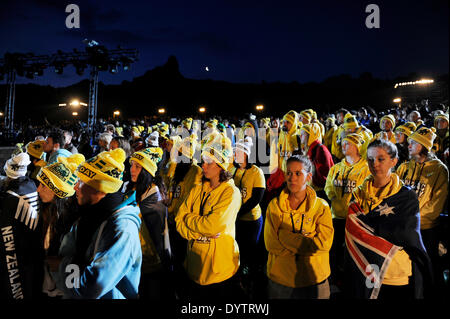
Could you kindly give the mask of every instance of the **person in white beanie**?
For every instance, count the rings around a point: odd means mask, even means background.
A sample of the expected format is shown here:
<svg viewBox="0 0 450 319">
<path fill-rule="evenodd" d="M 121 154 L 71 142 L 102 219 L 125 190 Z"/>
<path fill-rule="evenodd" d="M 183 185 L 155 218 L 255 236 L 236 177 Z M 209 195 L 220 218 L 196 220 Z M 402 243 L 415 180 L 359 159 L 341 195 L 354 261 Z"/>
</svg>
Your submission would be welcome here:
<svg viewBox="0 0 450 319">
<path fill-rule="evenodd" d="M 26 176 L 28 166 L 31 162 L 28 153 L 19 153 L 8 160 L 4 167 L 6 177 L 0 183 L 0 226 L 2 237 L 0 244 L 0 299 L 29 299 L 38 298 L 41 292 L 43 277 L 43 269 L 44 257 L 41 242 L 41 227 L 38 195 L 34 181 Z"/>
<path fill-rule="evenodd" d="M 253 294 L 254 285 L 256 281 L 256 277 L 258 264 L 258 244 L 263 224 L 263 220 L 260 203 L 262 201 L 265 189 L 265 178 L 262 170 L 254 164 L 249 163 L 248 159 L 253 145 L 252 138 L 247 136 L 244 140 L 240 140 L 235 144 L 234 153 L 234 164 L 230 171 L 232 173 L 235 184 L 240 190 L 242 199 L 242 205 L 238 213 L 236 223 L 236 240 L 239 246 L 240 251 L 241 273 L 242 283 L 248 294 Z"/>
<path fill-rule="evenodd" d="M 146 138 L 147 147 L 159 147 L 159 141 L 158 143 L 159 137 L 159 132 L 157 131 L 153 132 Z"/>
</svg>

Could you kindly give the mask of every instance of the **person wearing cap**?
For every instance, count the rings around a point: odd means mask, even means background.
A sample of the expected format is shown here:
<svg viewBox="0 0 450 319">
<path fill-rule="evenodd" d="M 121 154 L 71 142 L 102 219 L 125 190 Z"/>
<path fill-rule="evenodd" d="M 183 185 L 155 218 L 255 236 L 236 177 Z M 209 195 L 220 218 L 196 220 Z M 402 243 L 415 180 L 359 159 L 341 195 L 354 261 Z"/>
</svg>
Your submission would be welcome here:
<svg viewBox="0 0 450 319">
<path fill-rule="evenodd" d="M 301 149 L 301 145 L 299 136 L 298 123 L 298 113 L 292 110 L 287 113 L 283 117 L 281 130 L 279 134 L 278 147 L 278 167 L 282 172 L 286 172 L 286 162 L 288 158 L 294 154 L 300 153 Z"/>
<path fill-rule="evenodd" d="M 35 140 L 37 141 L 29 142 L 26 146 L 26 151 L 30 158 L 31 163 L 29 165 L 27 169 L 27 176 L 31 178 L 35 183 L 37 188 L 38 184 L 39 186 L 39 181 L 35 178 L 39 172 L 41 168 L 47 164 L 44 159 L 46 154 L 43 149 L 45 142 L 44 140 Z"/>
<path fill-rule="evenodd" d="M 54 130 L 48 135 L 43 146 L 44 152 L 48 153 L 47 154 L 47 164 L 51 164 L 56 162 L 59 156 L 63 156 L 67 157 L 73 154 L 68 151 L 69 150 L 64 149 L 65 142 L 65 138 L 62 130 Z"/>
<path fill-rule="evenodd" d="M 337 129 L 337 125 L 335 123 L 335 118 L 333 117 L 328 117 L 325 123 L 325 134 L 323 138 L 323 142 L 326 147 L 330 150 L 332 149 L 332 139 L 334 134 Z"/>
<path fill-rule="evenodd" d="M 371 173 L 360 186 L 353 191 L 353 197 L 350 203 L 346 221 L 345 230 L 344 283 L 343 290 L 345 298 L 360 299 L 407 300 L 427 297 L 431 274 L 430 261 L 423 245 L 419 227 L 419 203 L 413 190 L 406 186 L 393 170 L 398 159 L 397 150 L 394 144 L 384 139 L 377 139 L 370 143 L 367 150 L 367 162 Z"/>
<path fill-rule="evenodd" d="M 340 144 L 342 135 L 345 130 L 343 126 L 344 121 L 346 116 L 347 117 L 352 115 L 351 114 L 348 110 L 341 108 L 336 113 L 336 124 L 338 127 L 334 134 L 332 138 L 332 146 L 330 150 L 331 153 L 333 157 L 333 160 L 336 160 L 336 162 L 341 161 L 344 157 Z"/>
<path fill-rule="evenodd" d="M 362 125 L 360 125 L 357 119 L 354 115 L 348 114 L 344 117 L 344 122 L 342 125 L 344 130 L 341 134 L 340 138 L 342 142 L 344 137 L 348 134 L 359 134 L 363 139 L 363 143 L 360 149 L 360 154 L 362 157 L 366 157 L 367 146 L 373 137 L 372 132 L 367 128 Z M 342 144 L 341 147 L 342 149 Z"/>
<path fill-rule="evenodd" d="M 256 280 L 256 275 L 258 263 L 258 245 L 263 223 L 263 219 L 260 204 L 263 198 L 265 187 L 265 178 L 262 170 L 257 166 L 249 162 L 248 159 L 251 153 L 252 145 L 252 140 L 250 136 L 237 142 L 234 149 L 234 164 L 230 171 L 233 175 L 234 184 L 240 189 L 242 200 L 242 205 L 237 215 L 236 228 L 236 240 L 239 246 L 240 252 L 241 273 L 243 286 L 248 289 L 251 294 Z"/>
<path fill-rule="evenodd" d="M 130 157 L 131 169 L 131 180 L 127 188 L 127 192 L 134 190 L 136 193 L 136 200 L 139 206 L 142 223 L 139 235 L 142 249 L 142 257 L 141 278 L 139 288 L 139 297 L 142 299 L 162 299 L 174 297 L 173 294 L 172 285 L 168 284 L 170 276 L 171 260 L 171 247 L 169 237 L 169 231 L 167 221 L 167 208 L 164 204 L 165 196 L 165 186 L 159 173 L 157 164 L 162 159 L 162 148 L 151 147 L 135 153 Z"/>
<path fill-rule="evenodd" d="M 80 208 L 80 217 L 63 239 L 59 251 L 62 260 L 57 271 L 53 276 L 58 289 L 63 291 L 65 299 L 134 299 L 138 297 L 138 287 L 141 274 L 142 252 L 139 236 L 141 221 L 136 201 L 135 192 L 124 194 L 119 191 L 122 185 L 125 156 L 125 152 L 119 148 L 107 152 L 103 152 L 79 165 L 76 174 L 79 180 L 74 187 L 78 204 Z M 75 268 L 79 274 L 78 281 L 74 276 L 73 271 L 66 270 Z M 69 286 L 66 282 L 73 282 Z"/>
<path fill-rule="evenodd" d="M 174 144 L 171 155 L 174 168 L 174 173 L 168 177 L 168 183 L 167 200 L 166 204 L 168 207 L 168 220 L 170 240 L 173 254 L 174 271 L 177 278 L 182 278 L 184 273 L 183 268 L 183 264 L 186 254 L 187 241 L 177 232 L 176 227 L 175 218 L 178 212 L 179 208 L 186 199 L 192 189 L 197 185 L 202 184 L 202 169 L 197 164 L 194 155 L 196 151 L 197 141 L 197 136 L 194 134 Z M 179 294 L 183 296 L 183 286 L 177 283 L 176 288 Z M 178 279 L 175 282 L 180 283 L 183 281 Z"/>
<path fill-rule="evenodd" d="M 343 160 L 332 167 L 328 174 L 324 190 L 331 204 L 331 211 L 333 219 L 333 225 L 335 232 L 333 244 L 330 252 L 332 275 L 334 282 L 338 284 L 342 278 L 344 233 L 345 225 L 345 220 L 347 216 L 349 203 L 351 199 L 353 190 L 361 184 L 370 174 L 367 162 L 360 153 L 364 140 L 362 136 L 358 134 L 352 133 L 346 136 L 341 143 L 343 152 L 345 156 Z"/>
<path fill-rule="evenodd" d="M 312 119 L 312 112 L 311 114 L 310 110 L 304 110 L 299 113 L 299 122 L 303 123 L 301 124 L 303 125 L 310 124 L 310 123 Z"/>
<path fill-rule="evenodd" d="M 416 127 L 414 123 L 412 122 L 407 122 L 402 125 L 397 126 L 394 131 L 395 135 L 396 142 L 395 144 L 398 150 L 398 154 L 399 158 L 396 168 L 401 164 L 408 161 L 409 159 L 408 143 L 407 140 L 411 134 L 415 131 Z"/>
<path fill-rule="evenodd" d="M 82 154 L 75 154 L 68 157 L 58 157 L 57 162 L 49 165 L 42 168 L 37 176 L 39 183 L 37 190 L 42 204 L 41 210 L 42 222 L 42 236 L 43 246 L 47 260 L 44 269 L 44 273 L 43 292 L 51 297 L 59 296 L 63 294 L 56 286 L 50 275 L 49 265 L 57 256 L 62 238 L 69 230 L 78 217 L 78 212 L 74 208 L 76 199 L 73 196 L 75 192 L 74 187 L 78 179 L 75 172 L 78 167 L 85 159 Z"/>
<path fill-rule="evenodd" d="M 35 183 L 26 175 L 30 159 L 28 153 L 18 153 L 7 160 L 4 166 L 6 177 L 0 177 L 0 226 L 2 237 L 0 244 L 0 299 L 5 300 L 31 299 L 40 297 L 42 287 L 44 258 L 41 239 L 41 227 L 42 219 L 40 213 L 40 205 Z"/>
<path fill-rule="evenodd" d="M 434 143 L 437 147 L 435 154 L 443 163 L 447 164 L 449 155 L 449 118 L 448 114 L 439 114 L 435 117 L 434 122 L 434 126 L 436 129 L 436 138 Z"/>
<path fill-rule="evenodd" d="M 438 266 L 439 257 L 438 253 L 439 241 L 437 235 L 437 230 L 440 222 L 439 215 L 445 211 L 447 204 L 449 177 L 448 168 L 431 152 L 435 136 L 435 128 L 430 128 L 422 127 L 410 135 L 408 139 L 409 146 L 408 149 L 411 160 L 398 166 L 397 173 L 403 182 L 415 191 L 419 200 L 420 212 L 420 228 L 424 244 L 431 259 L 436 278 L 436 283 L 441 283 L 442 272 L 439 271 Z"/>
<path fill-rule="evenodd" d="M 269 279 L 268 288 L 268 299 L 328 299 L 330 295 L 330 289 L 328 279 L 330 275 L 329 252 L 333 239 L 333 232 L 332 219 L 329 206 L 325 200 L 317 197 L 315 191 L 308 185 L 312 178 L 313 165 L 306 156 L 293 155 L 287 162 L 286 186 L 281 193 L 271 201 L 267 209 L 264 231 L 264 241 L 268 252 L 267 269 L 267 275 Z"/>
<path fill-rule="evenodd" d="M 184 265 L 185 270 L 190 280 L 190 291 L 189 296 L 196 298 L 221 300 L 225 297 L 239 297 L 236 279 L 235 275 L 239 267 L 239 249 L 235 239 L 235 225 L 237 214 L 241 205 L 241 196 L 239 191 L 226 168 L 232 163 L 232 149 L 229 140 L 219 137 L 205 145 L 201 153 L 203 162 L 202 166 L 203 176 L 202 183 L 194 187 L 180 207 L 175 218 L 177 230 L 183 238 L 188 239 L 187 253 Z"/>
<path fill-rule="evenodd" d="M 396 142 L 394 131 L 394 130 L 396 123 L 395 117 L 391 114 L 389 114 L 383 116 L 380 121 L 380 127 L 382 131 L 376 133 L 372 139 L 372 141 L 378 139 L 384 139 L 389 141 L 395 144 Z"/>
<path fill-rule="evenodd" d="M 322 141 L 319 124 L 315 123 L 311 123 L 303 126 L 300 132 L 300 136 L 302 149 L 305 155 L 307 155 L 311 162 L 313 163 L 314 167 L 312 179 L 312 186 L 315 191 L 319 192 L 317 196 L 322 198 L 326 198 L 324 190 L 326 179 L 330 169 L 334 164 L 331 154 L 327 148 L 320 142 Z"/>
</svg>

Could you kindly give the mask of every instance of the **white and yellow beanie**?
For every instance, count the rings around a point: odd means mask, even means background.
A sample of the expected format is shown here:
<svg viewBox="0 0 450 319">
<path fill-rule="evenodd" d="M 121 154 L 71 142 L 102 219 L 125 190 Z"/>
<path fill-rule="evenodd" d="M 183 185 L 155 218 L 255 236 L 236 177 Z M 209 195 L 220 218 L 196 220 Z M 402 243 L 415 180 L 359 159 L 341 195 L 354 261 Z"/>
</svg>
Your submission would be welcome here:
<svg viewBox="0 0 450 319">
<path fill-rule="evenodd" d="M 354 129 L 359 127 L 360 126 L 355 116 L 349 113 L 347 113 L 344 118 L 343 127 L 345 130 L 350 129 Z"/>
<path fill-rule="evenodd" d="M 119 148 L 109 151 L 105 151 L 90 159 L 81 164 L 77 169 L 76 174 L 80 179 L 82 181 L 98 191 L 106 193 L 114 193 L 119 190 L 123 183 L 124 162 L 126 158 L 125 150 Z"/>
<path fill-rule="evenodd" d="M 390 121 L 392 125 L 392 128 L 395 128 L 396 121 L 394 116 L 391 114 L 387 115 L 386 115 L 381 118 L 380 123 L 380 128 L 382 128 L 382 124 L 384 120 Z"/>
<path fill-rule="evenodd" d="M 201 157 L 207 157 L 211 159 L 217 163 L 222 169 L 227 170 L 229 165 L 232 163 L 233 159 L 232 152 L 232 148 L 230 139 L 221 135 L 217 135 L 217 137 L 211 141 L 205 144 L 202 150 Z"/>
<path fill-rule="evenodd" d="M 355 145 L 360 153 L 361 149 L 361 148 L 365 142 L 363 137 L 359 134 L 355 133 L 350 133 L 352 134 L 348 134 L 341 140 L 343 141 L 347 141 Z"/>
<path fill-rule="evenodd" d="M 78 166 L 85 161 L 85 157 L 81 154 L 74 154 L 68 157 L 60 156 L 57 158 L 57 162 L 44 167 L 38 172 L 37 178 L 41 183 L 49 188 L 59 198 L 71 197 L 75 192 L 74 187 L 78 180 L 76 173 Z"/>
<path fill-rule="evenodd" d="M 430 152 L 433 146 L 433 143 L 436 137 L 435 131 L 437 130 L 433 127 L 432 128 L 423 127 L 417 130 L 409 136 L 409 139 L 413 140 L 419 143 L 423 146 Z"/>
<path fill-rule="evenodd" d="M 416 124 L 413 122 L 407 122 L 403 124 L 398 126 L 399 127 L 395 128 L 395 132 L 400 132 L 404 134 L 408 137 L 416 130 Z"/>
<path fill-rule="evenodd" d="M 130 158 L 130 164 L 133 160 L 142 166 L 142 167 L 154 177 L 158 168 L 157 165 L 162 158 L 163 154 L 163 150 L 158 147 L 150 147 L 137 152 L 133 153 Z"/>
</svg>

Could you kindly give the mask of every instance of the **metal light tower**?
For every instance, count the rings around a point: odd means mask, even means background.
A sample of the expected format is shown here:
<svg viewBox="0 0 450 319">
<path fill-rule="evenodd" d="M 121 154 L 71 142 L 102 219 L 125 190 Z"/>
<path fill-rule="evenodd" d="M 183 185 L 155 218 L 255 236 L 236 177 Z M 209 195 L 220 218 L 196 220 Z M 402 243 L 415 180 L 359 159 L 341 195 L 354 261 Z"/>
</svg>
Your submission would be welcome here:
<svg viewBox="0 0 450 319">
<path fill-rule="evenodd" d="M 82 42 L 86 44 L 86 52 L 80 52 L 74 48 L 74 52 L 66 53 L 59 50 L 56 54 L 43 56 L 35 56 L 34 54 L 6 53 L 4 59 L 0 59 L 0 76 L 7 75 L 7 96 L 5 108 L 5 128 L 10 135 L 13 131 L 14 125 L 15 88 L 16 76 L 25 76 L 32 79 L 36 76 L 43 76 L 43 70 L 52 66 L 57 74 L 62 74 L 64 67 L 72 64 L 76 69 L 77 75 L 82 75 L 87 66 L 91 66 L 88 112 L 88 131 L 92 134 L 97 118 L 98 77 L 100 71 L 109 71 L 114 74 L 118 72 L 120 65 L 126 72 L 131 64 L 137 60 L 138 52 L 136 49 L 124 49 L 120 48 L 113 50 L 109 50 L 94 40 L 88 40 L 86 39 Z"/>
</svg>

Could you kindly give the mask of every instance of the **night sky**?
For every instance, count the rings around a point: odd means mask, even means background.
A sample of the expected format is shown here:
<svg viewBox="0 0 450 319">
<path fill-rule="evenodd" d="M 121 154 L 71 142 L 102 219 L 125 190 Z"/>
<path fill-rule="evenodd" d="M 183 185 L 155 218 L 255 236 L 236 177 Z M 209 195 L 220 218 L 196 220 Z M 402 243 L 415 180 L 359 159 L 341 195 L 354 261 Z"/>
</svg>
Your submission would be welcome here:
<svg viewBox="0 0 450 319">
<path fill-rule="evenodd" d="M 171 54 L 177 57 L 182 75 L 188 78 L 221 80 L 238 83 L 261 82 L 322 81 L 328 77 L 345 73 L 355 76 L 367 71 L 380 78 L 391 78 L 416 72 L 426 77 L 449 72 L 449 1 L 304 1 L 177 1 L 139 1 L 135 0 L 119 1 L 69 1 L 51 0 L 43 1 L 1 0 L 0 5 L 0 57 L 7 52 L 33 52 L 37 54 L 53 54 L 59 49 L 66 52 L 73 49 L 84 50 L 83 38 L 94 39 L 108 48 L 116 48 L 119 44 L 126 48 L 137 48 L 140 53 L 140 61 L 132 65 L 132 70 L 113 75 L 103 71 L 99 79 L 105 83 L 117 84 L 143 74 L 148 70 L 165 63 Z M 18 83 L 30 82 L 44 85 L 63 86 L 70 85 L 88 77 L 87 71 L 83 77 L 77 75 L 71 65 L 59 77 L 49 68 L 44 76 L 32 81 L 21 77 Z M 64 10 L 70 2 L 80 6 L 81 29 L 66 29 L 65 21 L 68 14 Z M 371 3 L 377 4 L 380 9 L 380 29 L 368 29 L 365 25 L 367 14 L 364 9 Z"/>
</svg>

